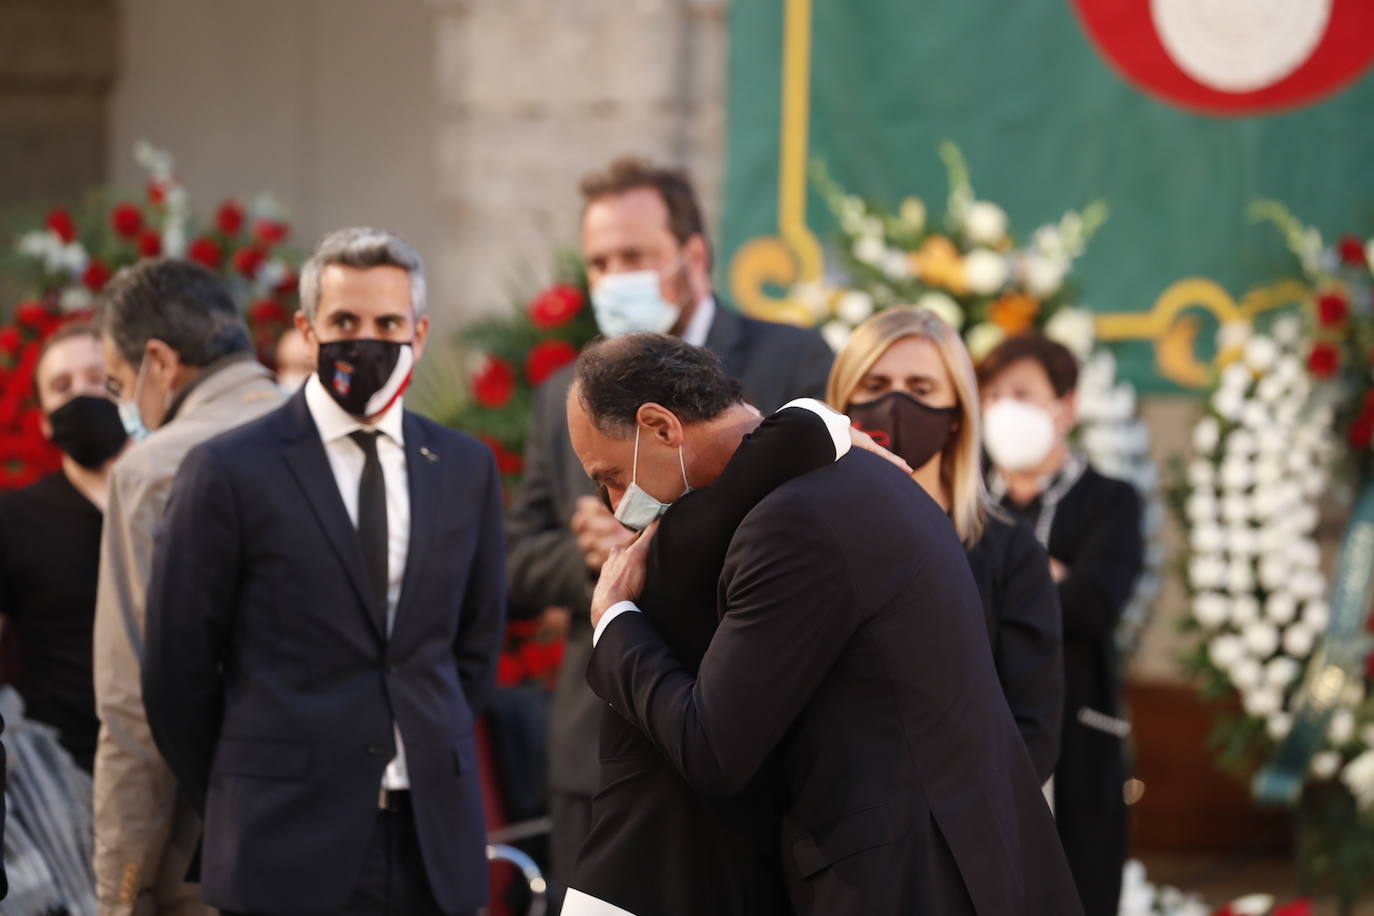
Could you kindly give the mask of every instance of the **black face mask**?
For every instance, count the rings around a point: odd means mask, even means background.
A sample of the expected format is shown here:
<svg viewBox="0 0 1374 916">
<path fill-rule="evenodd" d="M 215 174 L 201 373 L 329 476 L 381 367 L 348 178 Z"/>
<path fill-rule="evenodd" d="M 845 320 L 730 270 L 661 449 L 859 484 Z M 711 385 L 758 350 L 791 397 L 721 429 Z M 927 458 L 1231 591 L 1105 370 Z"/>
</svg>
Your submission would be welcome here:
<svg viewBox="0 0 1374 916">
<path fill-rule="evenodd" d="M 954 431 L 959 412 L 958 407 L 938 408 L 928 406 L 905 392 L 893 391 L 873 401 L 861 404 L 849 404 L 846 411 L 854 424 L 877 442 L 903 459 L 914 469 L 919 469 L 944 449 Z"/>
<path fill-rule="evenodd" d="M 127 435 L 116 404 L 107 398 L 84 395 L 75 397 L 49 415 L 48 419 L 53 431 L 53 443 L 80 465 L 88 469 L 97 469 L 120 452 L 127 440 Z"/>
<path fill-rule="evenodd" d="M 398 399 L 409 383 L 414 362 L 412 343 L 370 339 L 350 339 L 320 344 L 317 374 L 325 389 L 346 412 L 356 417 L 369 418 L 382 413 Z"/>
</svg>

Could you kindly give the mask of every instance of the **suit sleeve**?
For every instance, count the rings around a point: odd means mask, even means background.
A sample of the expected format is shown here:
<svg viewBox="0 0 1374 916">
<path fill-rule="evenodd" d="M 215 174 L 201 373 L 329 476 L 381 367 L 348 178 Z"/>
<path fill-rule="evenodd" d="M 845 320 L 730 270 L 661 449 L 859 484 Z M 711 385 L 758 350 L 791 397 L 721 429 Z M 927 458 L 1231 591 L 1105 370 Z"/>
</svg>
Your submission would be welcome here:
<svg viewBox="0 0 1374 916">
<path fill-rule="evenodd" d="M 164 528 L 155 552 L 148 596 L 147 648 L 143 676 L 145 706 L 153 737 L 184 790 L 200 810 L 204 810 L 212 761 L 223 717 L 223 681 L 221 665 L 230 632 L 239 584 L 241 546 L 238 513 L 230 481 L 210 448 L 202 446 L 190 451 L 175 479 L 168 504 Z"/>
<path fill-rule="evenodd" d="M 1009 706 L 1041 783 L 1053 773 L 1060 752 L 1060 734 L 1064 697 L 1064 678 L 1059 600 L 1044 551 L 1026 526 L 1016 525 L 1005 555 L 1001 593 L 1003 606 L 998 609 L 997 641 L 994 650 L 997 672 Z"/>
<path fill-rule="evenodd" d="M 504 547 L 502 530 L 501 485 L 494 459 L 483 449 L 486 460 L 485 484 L 479 491 L 481 510 L 477 546 L 467 582 L 454 649 L 460 680 L 465 697 L 474 716 L 480 715 L 489 701 L 495 685 L 496 664 L 503 640 L 505 608 L 505 592 Z"/>
<path fill-rule="evenodd" d="M 836 547 L 821 520 L 804 507 L 776 498 L 758 510 L 740 527 L 736 553 L 727 563 L 726 610 L 695 679 L 675 659 L 643 613 L 620 614 L 605 630 L 593 653 L 587 676 L 594 691 L 646 734 L 699 795 L 728 796 L 741 792 L 794 721 L 842 651 L 856 625 L 851 590 Z"/>
<path fill-rule="evenodd" d="M 1065 638 L 1078 637 L 1100 639 L 1111 636 L 1131 595 L 1143 564 L 1144 545 L 1141 529 L 1141 508 L 1138 493 L 1127 484 L 1117 484 L 1109 498 L 1094 510 L 1092 526 L 1059 588 Z"/>
<path fill-rule="evenodd" d="M 557 396 L 560 389 L 545 384 L 536 393 L 525 447 L 525 475 L 512 501 L 506 527 L 506 570 L 511 602 L 536 611 L 550 605 L 565 606 L 581 612 L 589 605 L 592 581 L 583 555 L 567 525 L 569 519 L 558 517 L 552 489 L 558 472 L 554 458 L 556 444 L 565 433 L 566 407 Z M 574 624 L 586 616 L 582 613 L 573 613 Z"/>
</svg>

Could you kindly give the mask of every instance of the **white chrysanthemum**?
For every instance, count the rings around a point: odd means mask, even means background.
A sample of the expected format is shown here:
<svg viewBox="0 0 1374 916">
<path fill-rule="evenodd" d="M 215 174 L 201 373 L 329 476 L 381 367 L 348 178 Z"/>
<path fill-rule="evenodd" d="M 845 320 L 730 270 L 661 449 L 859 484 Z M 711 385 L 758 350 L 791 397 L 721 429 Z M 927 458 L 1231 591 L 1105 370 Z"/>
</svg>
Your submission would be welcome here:
<svg viewBox="0 0 1374 916">
<path fill-rule="evenodd" d="M 1259 688 L 1263 673 L 1261 665 L 1254 657 L 1242 656 L 1231 665 L 1227 673 L 1234 687 L 1246 698 Z"/>
<path fill-rule="evenodd" d="M 1220 467 L 1220 480 L 1223 490 L 1244 491 L 1253 483 L 1252 467 L 1248 462 L 1243 460 L 1227 460 Z"/>
<path fill-rule="evenodd" d="M 1225 549 L 1226 545 L 1225 535 L 1222 528 L 1215 524 L 1206 524 L 1193 527 L 1190 533 L 1190 545 L 1193 551 L 1200 553 L 1215 553 Z"/>
<path fill-rule="evenodd" d="M 1244 355 L 1244 360 L 1251 369 L 1258 373 L 1265 373 L 1273 367 L 1279 355 L 1279 348 L 1273 340 L 1262 336 L 1254 336 L 1245 344 Z"/>
<path fill-rule="evenodd" d="M 1222 517 L 1230 525 L 1239 525 L 1247 523 L 1253 515 L 1252 499 L 1246 493 L 1232 492 L 1225 497 L 1222 502 Z"/>
<path fill-rule="evenodd" d="M 955 300 L 947 294 L 939 291 L 929 291 L 920 296 L 914 304 L 916 308 L 928 310 L 936 315 L 956 330 L 962 329 L 965 319 L 964 313 Z M 991 327 L 1005 335 L 1000 326 L 989 323 L 978 327 Z M 1000 336 L 995 342 L 988 346 L 988 352 L 1001 340 Z M 972 343 L 973 331 L 971 330 L 969 346 L 972 353 Z M 975 360 L 982 357 L 974 356 Z M 986 351 L 981 355 L 986 355 Z"/>
<path fill-rule="evenodd" d="M 1259 620 L 1260 609 L 1258 601 L 1252 593 L 1234 596 L 1229 603 L 1229 620 L 1238 628 L 1242 628 Z"/>
<path fill-rule="evenodd" d="M 976 295 L 990 295 L 999 290 L 1008 278 L 1008 268 L 1004 256 L 985 248 L 976 248 L 966 255 L 964 261 L 964 274 L 969 290 Z"/>
<path fill-rule="evenodd" d="M 1215 470 L 1211 462 L 1200 459 L 1194 459 L 1189 465 L 1187 471 L 1187 478 L 1189 486 L 1200 489 L 1212 487 L 1215 482 Z"/>
<path fill-rule="evenodd" d="M 1291 594 L 1285 591 L 1280 590 L 1271 592 L 1265 600 L 1264 611 L 1265 618 L 1272 623 L 1279 626 L 1284 626 L 1296 619 L 1298 608 L 1297 602 Z"/>
<path fill-rule="evenodd" d="M 1235 389 L 1219 388 L 1213 395 L 1211 401 L 1212 408 L 1223 418 L 1232 422 L 1240 421 L 1247 405 L 1244 395 L 1241 391 Z"/>
<path fill-rule="evenodd" d="M 1291 716 L 1282 712 L 1270 714 L 1266 722 L 1266 729 L 1269 736 L 1275 742 L 1283 740 L 1291 730 L 1292 722 Z"/>
<path fill-rule="evenodd" d="M 1295 315 L 1285 315 L 1274 322 L 1271 331 L 1273 338 L 1281 345 L 1285 346 L 1296 345 L 1302 338 L 1302 327 L 1301 322 Z"/>
<path fill-rule="evenodd" d="M 1250 338 L 1253 332 L 1252 325 L 1247 321 L 1242 320 L 1226 322 L 1219 327 L 1216 337 L 1218 349 L 1223 352 L 1241 349 Z"/>
<path fill-rule="evenodd" d="M 1262 658 L 1266 658 L 1278 650 L 1280 639 L 1278 629 L 1271 624 L 1263 621 L 1257 621 L 1244 627 L 1242 635 L 1248 649 L 1255 655 Z"/>
<path fill-rule="evenodd" d="M 59 237 L 53 232 L 45 229 L 26 232 L 20 236 L 16 243 L 15 248 L 18 253 L 27 257 L 44 262 L 45 265 L 50 262 L 56 251 L 62 244 Z"/>
<path fill-rule="evenodd" d="M 1264 589 L 1272 591 L 1282 589 L 1287 582 L 1290 570 L 1285 558 L 1281 553 L 1271 552 L 1261 557 L 1258 568 L 1258 576 L 1260 584 Z M 1261 533 L 1262 546 L 1265 535 Z"/>
<path fill-rule="evenodd" d="M 1326 601 L 1318 599 L 1308 600 L 1303 606 L 1302 615 L 1303 621 L 1315 631 L 1320 632 L 1325 631 L 1329 623 L 1330 615 L 1330 608 Z"/>
<path fill-rule="evenodd" d="M 1209 454 L 1215 450 L 1220 440 L 1220 426 L 1215 418 L 1209 416 L 1200 420 L 1194 428 L 1193 435 L 1193 447 L 1198 453 Z"/>
<path fill-rule="evenodd" d="M 1342 780 L 1356 798 L 1359 808 L 1364 811 L 1374 805 L 1374 750 L 1366 750 L 1348 763 L 1342 774 Z"/>
<path fill-rule="evenodd" d="M 1243 695 L 1242 699 L 1247 712 L 1252 716 L 1266 718 L 1282 709 L 1282 696 L 1280 692 L 1272 687 L 1264 686 L 1253 690 Z"/>
<path fill-rule="evenodd" d="M 1286 392 L 1286 383 L 1284 379 L 1275 374 L 1270 373 L 1256 384 L 1255 395 L 1263 402 L 1271 405 L 1282 399 Z"/>
<path fill-rule="evenodd" d="M 1218 517 L 1220 508 L 1218 502 L 1210 491 L 1201 490 L 1191 493 L 1185 503 L 1185 515 L 1193 525 L 1202 525 L 1215 522 Z"/>
<path fill-rule="evenodd" d="M 1367 747 L 1374 748 L 1374 724 L 1368 724 L 1363 726 L 1359 730 L 1360 742 Z"/>
<path fill-rule="evenodd" d="M 1340 767 L 1341 761 L 1341 756 L 1337 751 L 1326 750 L 1314 754 L 1310 763 L 1310 771 L 1318 779 L 1329 779 L 1335 775 Z"/>
<path fill-rule="evenodd" d="M 1264 675 L 1266 682 L 1281 689 L 1287 686 L 1297 679 L 1301 673 L 1301 666 L 1298 661 L 1288 655 L 1280 655 L 1268 661 L 1264 667 Z"/>
<path fill-rule="evenodd" d="M 1227 575 L 1227 590 L 1234 595 L 1250 593 L 1254 590 L 1256 582 L 1253 566 L 1248 559 L 1238 558 L 1232 560 L 1228 566 Z"/>
<path fill-rule="evenodd" d="M 165 256 L 172 257 L 183 257 L 187 250 L 187 241 L 184 227 L 178 223 L 169 222 L 162 234 L 162 249 Z"/>
<path fill-rule="evenodd" d="M 1236 455 L 1247 458 L 1257 452 L 1257 436 L 1245 429 L 1237 429 L 1228 436 L 1225 443 L 1227 456 Z"/>
<path fill-rule="evenodd" d="M 1226 622 L 1228 611 L 1228 603 L 1224 596 L 1215 592 L 1203 592 L 1194 599 L 1192 608 L 1194 617 L 1205 627 L 1213 630 Z"/>
<path fill-rule="evenodd" d="M 73 286 L 63 289 L 59 301 L 59 307 L 65 313 L 79 312 L 91 308 L 93 304 L 93 297 L 90 291 L 83 286 Z"/>
<path fill-rule="evenodd" d="M 55 271 L 66 270 L 74 276 L 77 276 L 84 272 L 89 263 L 89 257 L 84 247 L 77 240 L 61 247 L 49 265 Z"/>
<path fill-rule="evenodd" d="M 1189 579 L 1195 589 L 1221 589 L 1225 587 L 1227 574 L 1227 566 L 1221 557 L 1217 555 L 1197 555 L 1192 558 L 1189 565 Z"/>
<path fill-rule="evenodd" d="M 1250 400 L 1244 403 L 1241 415 L 1242 422 L 1250 430 L 1255 431 L 1271 427 L 1273 423 L 1273 415 L 1262 402 L 1255 400 Z"/>
<path fill-rule="evenodd" d="M 1224 671 L 1229 671 L 1231 667 L 1246 655 L 1245 647 L 1238 637 L 1228 634 L 1218 636 L 1208 644 L 1208 656 L 1213 664 Z"/>
<path fill-rule="evenodd" d="M 1025 257 L 1022 263 L 1023 279 L 1027 289 L 1034 297 L 1045 299 L 1058 292 L 1062 285 L 1068 269 L 1067 262 L 1049 259 L 1038 255 L 1032 254 Z"/>
<path fill-rule="evenodd" d="M 985 201 L 974 201 L 968 207 L 964 215 L 963 230 L 966 237 L 972 244 L 992 246 L 1001 241 L 1006 236 L 1008 223 L 1006 212 L 996 204 Z"/>
<path fill-rule="evenodd" d="M 899 209 L 899 218 L 909 227 L 918 231 L 924 228 L 927 217 L 927 209 L 924 201 L 916 197 L 907 197 L 902 202 Z"/>
<path fill-rule="evenodd" d="M 874 305 L 871 295 L 858 289 L 846 293 L 840 297 L 836 305 L 836 314 L 838 318 L 852 326 L 858 325 L 872 315 L 874 311 Z"/>
<path fill-rule="evenodd" d="M 1233 362 L 1222 371 L 1217 388 L 1237 394 L 1244 394 L 1253 381 L 1253 376 L 1243 363 Z"/>
<path fill-rule="evenodd" d="M 1297 621 L 1286 629 L 1282 638 L 1283 650 L 1289 655 L 1299 659 L 1306 659 L 1311 652 L 1315 641 L 1314 631 L 1302 621 Z"/>
<path fill-rule="evenodd" d="M 1255 461 L 1255 483 L 1260 489 L 1278 484 L 1283 478 L 1285 472 L 1281 462 L 1267 456 Z"/>
<path fill-rule="evenodd" d="M 880 236 L 870 235 L 863 235 L 856 239 L 852 247 L 852 253 L 856 260 L 871 266 L 878 267 L 883 263 L 887 250 L 886 246 Z"/>
<path fill-rule="evenodd" d="M 832 320 L 824 325 L 821 329 L 822 336 L 832 350 L 838 353 L 846 344 L 852 332 L 851 328 L 843 322 L 838 320 Z"/>
<path fill-rule="evenodd" d="M 1298 573 L 1292 577 L 1291 590 L 1294 596 L 1301 600 L 1317 599 L 1325 593 L 1325 579 L 1320 573 L 1312 570 L 1307 570 Z"/>
<path fill-rule="evenodd" d="M 290 274 L 290 267 L 286 262 L 278 258 L 265 259 L 257 271 L 254 280 L 260 286 L 270 290 L 280 284 Z"/>
<path fill-rule="evenodd" d="M 888 248 L 885 253 L 881 267 L 884 274 L 888 279 L 895 282 L 907 279 L 912 276 L 912 269 L 910 261 L 906 253 L 897 248 Z"/>
<path fill-rule="evenodd" d="M 1327 480 L 1325 472 L 1320 467 L 1309 467 L 1307 471 L 1303 476 L 1301 482 L 1304 494 L 1311 500 L 1319 497 L 1326 491 Z"/>
<path fill-rule="evenodd" d="M 826 283 L 813 281 L 800 283 L 793 287 L 792 294 L 794 299 L 806 308 L 816 322 L 820 321 L 829 317 L 831 312 L 830 304 L 833 291 Z"/>
<path fill-rule="evenodd" d="M 1355 736 L 1355 717 L 1351 710 L 1344 708 L 1340 708 L 1335 711 L 1331 717 L 1328 727 L 1327 735 L 1332 744 L 1338 746 L 1346 744 Z"/>
<path fill-rule="evenodd" d="M 1321 564 L 1320 549 L 1315 542 L 1309 539 L 1298 539 L 1287 545 L 1286 553 L 1289 562 L 1296 568 L 1310 570 L 1316 570 Z"/>
<path fill-rule="evenodd" d="M 1045 327 L 1045 335 L 1070 349 L 1081 361 L 1087 358 L 1092 349 L 1096 339 L 1094 318 L 1086 309 L 1067 307 L 1059 310 L 1050 318 Z"/>
<path fill-rule="evenodd" d="M 972 328 L 966 336 L 965 342 L 971 357 L 975 363 L 979 361 L 995 348 L 1005 338 L 1006 334 L 1002 327 L 992 322 L 984 322 Z"/>
<path fill-rule="evenodd" d="M 884 227 L 882 219 L 876 215 L 868 215 L 864 217 L 861 225 L 860 234 L 870 236 L 876 236 L 881 237 L 884 233 Z"/>
<path fill-rule="evenodd" d="M 1226 547 L 1229 552 L 1237 556 L 1251 557 L 1258 553 L 1260 546 L 1257 532 L 1246 524 L 1233 524 L 1226 529 Z"/>
</svg>

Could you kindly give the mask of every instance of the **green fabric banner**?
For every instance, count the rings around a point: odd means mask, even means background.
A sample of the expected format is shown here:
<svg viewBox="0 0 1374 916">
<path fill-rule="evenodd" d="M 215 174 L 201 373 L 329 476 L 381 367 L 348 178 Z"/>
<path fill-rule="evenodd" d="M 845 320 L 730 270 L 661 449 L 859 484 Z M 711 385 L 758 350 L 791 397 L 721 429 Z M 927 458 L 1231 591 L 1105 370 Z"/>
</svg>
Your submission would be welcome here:
<svg viewBox="0 0 1374 916">
<path fill-rule="evenodd" d="M 867 0 L 813 4 L 811 0 L 738 0 L 732 7 L 728 140 L 720 282 L 737 306 L 761 317 L 794 318 L 784 293 L 793 282 L 818 278 L 833 224 L 807 179 L 808 163 L 819 157 L 846 190 L 892 203 L 913 194 L 940 208 L 948 187 L 936 145 L 946 137 L 960 146 L 968 159 L 976 194 L 1006 208 L 1017 236 L 1101 197 L 1112 214 L 1075 266 L 1083 304 L 1099 313 L 1099 335 L 1113 344 L 1125 375 L 1146 391 L 1162 392 L 1206 383 L 1218 321 L 1247 320 L 1297 300 L 1298 287 L 1280 282 L 1292 266 L 1277 232 L 1247 220 L 1246 206 L 1257 197 L 1277 199 L 1328 236 L 1374 231 L 1374 78 L 1367 70 L 1363 34 L 1353 38 L 1348 0 L 1317 0 L 1327 19 L 1286 24 L 1261 57 L 1289 67 L 1274 74 L 1214 60 L 1187 43 L 1194 0 L 1134 0 L 1007 3 L 1003 0 Z M 1142 54 L 1140 15 L 1183 18 L 1183 24 L 1160 18 L 1151 57 Z M 1318 28 L 1306 45 L 1284 46 L 1284 36 Z M 1236 92 L 1218 92 L 1211 84 L 1241 87 Z"/>
</svg>

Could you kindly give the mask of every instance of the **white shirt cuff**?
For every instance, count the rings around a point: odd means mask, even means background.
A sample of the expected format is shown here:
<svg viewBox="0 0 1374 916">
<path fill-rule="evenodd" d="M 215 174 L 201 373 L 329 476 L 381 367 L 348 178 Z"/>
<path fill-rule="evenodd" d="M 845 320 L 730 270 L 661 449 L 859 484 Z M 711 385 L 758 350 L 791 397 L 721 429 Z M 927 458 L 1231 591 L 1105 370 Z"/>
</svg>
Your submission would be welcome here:
<svg viewBox="0 0 1374 916">
<path fill-rule="evenodd" d="M 847 453 L 851 447 L 850 420 L 847 416 L 836 411 L 827 405 L 814 398 L 797 398 L 783 405 L 779 410 L 794 407 L 808 410 L 818 415 L 825 423 L 835 444 L 837 461 Z"/>
<path fill-rule="evenodd" d="M 625 600 L 611 606 L 602 616 L 594 630 L 593 637 L 594 648 L 606 628 L 619 615 L 626 612 L 641 612 L 633 601 Z"/>
</svg>

